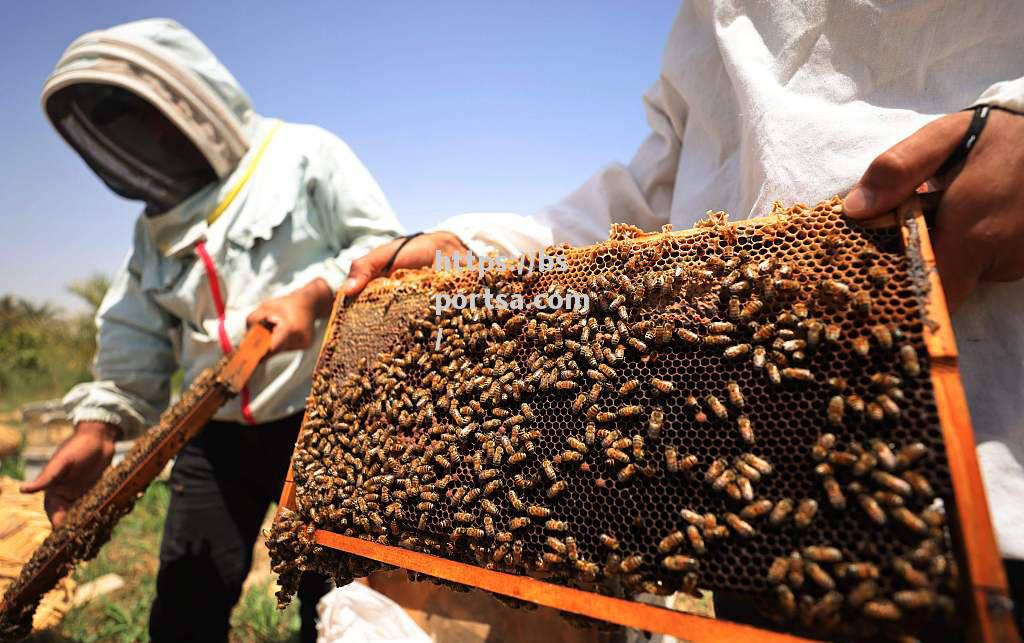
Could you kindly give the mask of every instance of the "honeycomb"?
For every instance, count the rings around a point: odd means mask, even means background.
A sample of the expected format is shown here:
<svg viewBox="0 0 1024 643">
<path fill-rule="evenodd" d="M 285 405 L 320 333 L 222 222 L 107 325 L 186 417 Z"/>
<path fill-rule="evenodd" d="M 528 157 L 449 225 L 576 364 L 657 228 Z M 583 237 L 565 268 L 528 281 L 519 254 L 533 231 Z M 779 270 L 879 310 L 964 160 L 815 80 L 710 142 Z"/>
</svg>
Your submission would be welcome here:
<svg viewBox="0 0 1024 643">
<path fill-rule="evenodd" d="M 73 504 L 62 523 L 53 529 L 22 568 L 18 577 L 7 589 L 0 602 L 0 642 L 19 641 L 31 633 L 33 616 L 43 596 L 80 563 L 93 559 L 110 538 L 118 521 L 130 512 L 141 493 L 113 501 L 125 482 L 139 475 L 139 470 L 152 454 L 193 410 L 200 401 L 210 395 L 218 395 L 222 401 L 234 396 L 227 385 L 218 379 L 219 372 L 229 361 L 224 358 L 214 367 L 204 370 L 173 404 L 161 415 L 159 424 L 149 429 L 135 440 L 131 449 L 117 465 L 108 468 L 88 492 Z M 150 467 L 146 486 L 155 477 L 175 451 L 167 451 L 160 466 Z"/>
<path fill-rule="evenodd" d="M 283 511 L 267 539 L 286 602 L 301 570 L 317 569 L 343 584 L 380 566 L 375 562 L 314 545 L 313 529 L 322 529 L 569 586 L 628 598 L 704 588 L 748 596 L 779 629 L 840 638 L 936 634 L 948 638 L 950 623 L 957 623 L 957 568 L 946 518 L 955 508 L 923 336 L 928 285 L 915 248 L 905 248 L 898 227 L 866 229 L 844 218 L 840 199 L 793 206 L 755 224 L 728 224 L 725 213 L 712 213 L 693 230 L 647 234 L 629 226 L 614 226 L 610 241 L 584 248 L 554 247 L 545 252 L 564 259 L 563 270 L 413 271 L 375 282 L 362 296 L 337 310 L 316 371 L 303 429 L 293 457 L 295 507 Z M 485 288 L 494 294 L 587 293 L 590 310 L 449 309 L 435 316 L 432 295 L 478 292 Z"/>
</svg>

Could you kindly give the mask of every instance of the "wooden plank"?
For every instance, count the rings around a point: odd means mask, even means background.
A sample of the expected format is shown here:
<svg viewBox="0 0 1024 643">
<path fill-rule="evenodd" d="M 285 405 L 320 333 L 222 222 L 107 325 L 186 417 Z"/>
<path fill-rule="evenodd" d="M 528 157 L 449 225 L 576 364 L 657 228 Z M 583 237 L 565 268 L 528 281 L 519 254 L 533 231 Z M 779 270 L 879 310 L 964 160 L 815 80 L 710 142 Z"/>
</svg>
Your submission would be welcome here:
<svg viewBox="0 0 1024 643">
<path fill-rule="evenodd" d="M 924 314 L 924 342 L 930 355 L 932 383 L 951 476 L 956 508 L 956 520 L 952 521 L 960 549 L 959 555 L 972 609 L 971 638 L 976 641 L 1019 641 L 1020 637 L 1014 624 L 1005 571 L 995 538 L 988 504 L 978 464 L 973 430 L 958 368 L 958 354 L 952 327 L 925 220 L 919 200 L 915 195 L 899 208 L 903 239 L 910 252 L 918 252 L 928 280 Z"/>
<path fill-rule="evenodd" d="M 528 577 L 494 571 L 402 548 L 384 545 L 323 530 L 316 530 L 314 538 L 319 544 L 384 563 L 529 602 L 637 629 L 667 634 L 696 643 L 704 641 L 743 643 L 799 642 L 807 639 L 741 624 L 705 618 L 651 605 L 552 584 Z"/>
</svg>

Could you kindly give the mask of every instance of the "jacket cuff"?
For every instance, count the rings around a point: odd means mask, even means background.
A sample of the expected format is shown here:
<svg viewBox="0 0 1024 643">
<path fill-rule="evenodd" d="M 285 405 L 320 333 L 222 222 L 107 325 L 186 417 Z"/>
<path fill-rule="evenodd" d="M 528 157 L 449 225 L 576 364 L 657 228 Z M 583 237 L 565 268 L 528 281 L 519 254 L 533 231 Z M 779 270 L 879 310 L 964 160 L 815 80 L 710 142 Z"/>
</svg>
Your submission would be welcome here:
<svg viewBox="0 0 1024 643">
<path fill-rule="evenodd" d="M 1005 81 L 993 84 L 981 94 L 981 95 L 970 107 L 985 105 L 1003 108 L 1024 115 L 1024 77 L 1015 80 Z"/>
<path fill-rule="evenodd" d="M 84 422 L 99 422 L 116 426 L 120 429 L 122 433 L 119 440 L 126 440 L 133 439 L 141 433 L 141 425 L 137 422 L 125 421 L 123 417 L 118 413 L 104 409 L 95 407 L 88 407 L 86 408 L 76 408 L 70 417 L 71 423 L 75 426 Z"/>
</svg>

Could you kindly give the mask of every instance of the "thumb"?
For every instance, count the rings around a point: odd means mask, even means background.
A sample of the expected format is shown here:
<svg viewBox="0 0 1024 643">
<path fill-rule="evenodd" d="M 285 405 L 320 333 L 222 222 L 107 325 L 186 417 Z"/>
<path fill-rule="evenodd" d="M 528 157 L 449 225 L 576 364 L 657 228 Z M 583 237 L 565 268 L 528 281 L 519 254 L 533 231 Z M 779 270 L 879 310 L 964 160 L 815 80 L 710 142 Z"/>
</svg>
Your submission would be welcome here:
<svg viewBox="0 0 1024 643">
<path fill-rule="evenodd" d="M 962 112 L 940 118 L 930 123 L 875 158 L 864 174 L 844 200 L 844 210 L 850 217 L 861 219 L 879 215 L 894 208 L 915 192 L 915 188 L 935 173 L 955 149 L 968 126 L 972 113 Z"/>
<path fill-rule="evenodd" d="M 370 281 L 378 276 L 380 269 L 372 259 L 370 254 L 352 262 L 348 277 L 344 283 L 342 289 L 346 297 L 353 297 L 363 290 Z"/>
<path fill-rule="evenodd" d="M 36 478 L 30 482 L 21 485 L 20 489 L 21 493 L 29 494 L 47 489 L 60 475 L 64 469 L 64 459 L 58 454 L 51 459 Z"/>
</svg>

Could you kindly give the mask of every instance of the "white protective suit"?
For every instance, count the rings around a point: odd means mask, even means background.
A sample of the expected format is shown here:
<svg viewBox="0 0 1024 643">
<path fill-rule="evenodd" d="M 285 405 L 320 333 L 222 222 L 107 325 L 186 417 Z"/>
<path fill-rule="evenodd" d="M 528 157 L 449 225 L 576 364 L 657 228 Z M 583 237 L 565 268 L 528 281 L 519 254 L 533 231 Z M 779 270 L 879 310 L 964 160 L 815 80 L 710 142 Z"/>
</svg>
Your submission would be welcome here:
<svg viewBox="0 0 1024 643">
<path fill-rule="evenodd" d="M 64 400 L 73 422 L 101 421 L 119 425 L 129 438 L 154 420 L 168 402 L 170 377 L 179 365 L 185 370 L 185 386 L 243 338 L 246 316 L 267 299 L 288 293 L 320 277 L 336 292 L 347 276 L 351 260 L 400 234 L 400 226 L 377 183 L 344 142 L 324 130 L 310 125 L 283 124 L 257 116 L 241 86 L 192 33 L 170 20 L 144 20 L 81 36 L 68 48 L 43 90 L 43 104 L 62 88 L 75 83 L 105 83 L 125 88 L 159 108 L 202 152 L 218 178 L 167 212 L 137 219 L 131 250 L 98 311 L 99 346 L 94 367 L 95 381 L 73 387 Z M 312 349 L 277 354 L 258 367 L 243 395 L 221 408 L 215 419 L 234 422 L 265 423 L 303 411 L 325 323 L 319 322 Z"/>
<path fill-rule="evenodd" d="M 938 116 L 986 102 L 1024 113 L 1024 3 L 1013 0 L 870 2 L 859 0 L 694 0 L 683 3 L 664 52 L 660 77 L 643 98 L 651 131 L 628 165 L 614 163 L 601 170 L 568 197 L 528 218 L 511 214 L 461 215 L 439 226 L 460 236 L 477 255 L 533 253 L 552 243 L 590 244 L 606 238 L 612 222 L 627 222 L 649 231 L 671 222 L 678 230 L 691 227 L 708 209 L 727 210 L 734 218 L 767 215 L 772 201 L 812 203 L 849 190 L 876 156 Z M 1024 559 L 1024 375 L 1024 282 L 983 285 L 954 317 L 964 379 L 998 540 L 1004 556 Z"/>
</svg>

